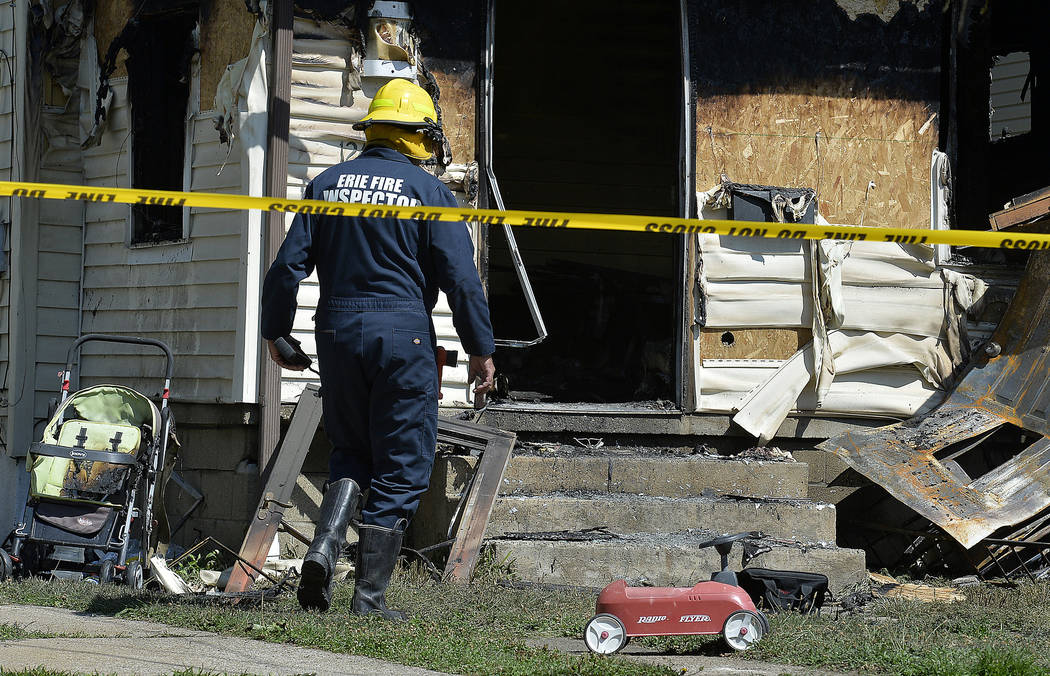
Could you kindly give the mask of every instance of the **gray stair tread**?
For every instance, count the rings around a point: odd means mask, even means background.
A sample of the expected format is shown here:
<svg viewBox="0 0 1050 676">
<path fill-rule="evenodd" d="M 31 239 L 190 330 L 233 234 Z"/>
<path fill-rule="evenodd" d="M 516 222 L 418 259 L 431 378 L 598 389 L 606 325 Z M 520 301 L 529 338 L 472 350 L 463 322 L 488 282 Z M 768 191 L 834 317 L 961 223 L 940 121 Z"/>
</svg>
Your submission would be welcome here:
<svg viewBox="0 0 1050 676">
<path fill-rule="evenodd" d="M 801 500 L 730 499 L 723 497 L 708 497 L 672 498 L 655 496 L 611 494 L 582 494 L 553 494 L 541 496 L 502 496 L 496 500 L 486 535 L 491 538 L 507 532 L 530 532 L 560 530 L 572 531 L 604 526 L 615 532 L 664 533 L 690 529 L 729 532 L 760 530 L 774 537 L 793 540 L 834 542 L 835 538 L 835 506 Z"/>
<path fill-rule="evenodd" d="M 518 579 L 553 584 L 601 587 L 615 579 L 624 578 L 635 584 L 687 586 L 709 579 L 712 572 L 720 568 L 720 557 L 713 548 L 698 549 L 697 545 L 715 534 L 701 531 L 689 531 L 678 533 L 658 534 L 640 533 L 580 541 L 561 539 L 522 539 L 494 538 L 486 541 L 500 559 L 508 561 Z M 756 542 L 770 547 L 771 551 L 760 554 L 748 562 L 747 566 L 822 573 L 828 576 L 832 591 L 838 594 L 866 585 L 867 578 L 863 551 L 840 548 L 828 543 L 812 543 L 760 538 Z M 730 569 L 742 569 L 743 546 L 736 542 L 729 557 Z"/>
</svg>

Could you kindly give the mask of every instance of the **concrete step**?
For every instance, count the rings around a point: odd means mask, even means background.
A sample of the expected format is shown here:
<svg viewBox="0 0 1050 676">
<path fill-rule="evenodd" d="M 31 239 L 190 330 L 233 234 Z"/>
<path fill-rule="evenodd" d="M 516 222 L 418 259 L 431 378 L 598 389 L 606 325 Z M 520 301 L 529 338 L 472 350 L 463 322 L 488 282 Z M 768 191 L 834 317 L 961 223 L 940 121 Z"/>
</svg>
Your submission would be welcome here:
<svg viewBox="0 0 1050 676">
<path fill-rule="evenodd" d="M 510 533 L 538 533 L 554 531 L 576 531 L 605 526 L 616 533 L 668 533 L 686 530 L 700 530 L 720 532 L 760 531 L 772 537 L 791 540 L 835 543 L 836 515 L 834 506 L 802 500 L 759 500 L 710 497 L 674 498 L 613 494 L 552 494 L 543 496 L 502 496 L 496 500 L 486 534 L 490 538 Z"/>
<path fill-rule="evenodd" d="M 808 466 L 800 462 L 725 459 L 701 456 L 609 454 L 605 455 L 560 455 L 556 456 L 522 455 L 513 456 L 504 475 L 501 495 L 538 495 L 554 492 L 580 491 L 598 493 L 620 493 L 672 497 L 688 497 L 709 494 L 762 498 L 807 498 Z M 477 458 L 452 456 L 438 459 L 435 478 L 443 473 L 448 492 L 458 495 L 463 483 L 477 462 Z"/>
<path fill-rule="evenodd" d="M 486 541 L 498 561 L 505 561 L 519 580 L 600 588 L 617 578 L 626 578 L 630 584 L 644 584 L 658 586 L 691 586 L 699 581 L 709 580 L 712 572 L 720 569 L 720 558 L 713 548 L 698 549 L 696 545 L 714 534 L 681 533 L 660 535 L 646 534 L 624 535 L 612 539 L 584 541 L 491 539 Z M 827 575 L 832 594 L 841 594 L 868 585 L 863 551 L 819 544 L 765 542 L 773 550 L 753 558 L 748 565 L 753 567 L 821 573 Z M 742 547 L 738 542 L 730 556 L 730 568 L 740 570 Z"/>
</svg>

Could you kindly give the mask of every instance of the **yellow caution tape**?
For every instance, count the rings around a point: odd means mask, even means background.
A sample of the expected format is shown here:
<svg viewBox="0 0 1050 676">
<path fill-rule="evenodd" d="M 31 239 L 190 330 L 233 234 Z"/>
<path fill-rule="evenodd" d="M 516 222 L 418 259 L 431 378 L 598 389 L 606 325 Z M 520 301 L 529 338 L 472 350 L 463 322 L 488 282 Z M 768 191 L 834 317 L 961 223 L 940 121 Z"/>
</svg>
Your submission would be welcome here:
<svg viewBox="0 0 1050 676">
<path fill-rule="evenodd" d="M 777 239 L 845 240 L 910 244 L 943 244 L 1012 249 L 1050 249 L 1050 234 L 1010 233 L 987 231 L 918 229 L 694 219 L 614 214 L 477 209 L 439 207 L 378 205 L 309 200 L 299 200 L 199 192 L 94 187 L 57 184 L 0 181 L 0 196 L 115 203 L 258 210 L 351 217 L 372 217 L 474 223 L 528 227 L 623 231 L 671 234 L 710 234 Z"/>
</svg>

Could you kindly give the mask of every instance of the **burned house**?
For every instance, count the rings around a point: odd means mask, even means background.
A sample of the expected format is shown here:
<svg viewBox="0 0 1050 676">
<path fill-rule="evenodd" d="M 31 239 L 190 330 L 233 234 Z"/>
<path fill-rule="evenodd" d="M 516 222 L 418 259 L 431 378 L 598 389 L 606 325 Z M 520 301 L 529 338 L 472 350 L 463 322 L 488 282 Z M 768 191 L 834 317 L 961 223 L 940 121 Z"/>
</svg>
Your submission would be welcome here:
<svg viewBox="0 0 1050 676">
<path fill-rule="evenodd" d="M 282 1 L 38 1 L 0 5 L 2 176 L 20 181 L 299 197 L 312 176 L 362 150 L 363 134 L 353 130 L 379 84 L 397 75 L 416 79 L 437 100 L 449 144 L 429 169 L 450 186 L 464 206 L 936 229 L 987 229 L 989 215 L 1012 199 L 1050 184 L 1043 157 L 1049 124 L 1038 81 L 1047 57 L 1035 31 L 1048 11 L 1036 2 L 831 0 L 812 2 L 684 0 L 678 3 L 430 3 L 298 0 L 285 21 Z M 683 531 L 767 530 L 774 539 L 813 545 L 852 572 L 864 566 L 859 554 L 835 548 L 835 511 L 822 503 L 861 495 L 836 451 L 815 446 L 850 430 L 875 428 L 933 411 L 950 393 L 1005 314 L 1027 261 L 1024 252 L 841 240 L 810 242 L 741 237 L 509 228 L 473 222 L 471 228 L 497 334 L 499 385 L 479 421 L 538 439 L 507 480 L 523 482 L 497 506 L 491 536 L 598 527 L 658 538 Z M 278 442 L 281 404 L 293 405 L 312 375 L 273 371 L 257 335 L 260 281 L 290 216 L 252 211 L 11 198 L 0 202 L 5 269 L 0 278 L 0 424 L 7 457 L 0 472 L 6 493 L 25 480 L 18 461 L 42 428 L 69 342 L 91 332 L 141 335 L 166 340 L 177 354 L 172 396 L 185 452 L 176 471 L 193 491 L 173 491 L 171 510 L 192 512 L 177 540 L 208 534 L 237 543 L 260 490 L 258 474 Z M 152 374 L 150 360 L 131 348 L 87 353 L 79 366 L 82 383 L 142 384 Z M 427 520 L 443 530 L 471 464 L 452 459 L 437 468 Z M 794 451 L 799 463 L 727 465 L 723 456 L 766 442 Z M 445 370 L 442 404 L 449 414 L 476 408 L 462 367 Z M 562 581 L 595 583 L 526 550 L 540 540 L 502 538 L 502 546 L 526 566 L 564 571 Z M 303 284 L 295 334 L 311 352 L 316 285 Z M 302 480 L 303 522 L 316 498 L 321 451 Z M 447 305 L 440 303 L 434 319 L 442 346 L 458 348 Z M 638 445 L 672 448 L 668 465 L 647 465 L 653 454 L 622 454 Z M 1000 461 L 1021 450 L 1004 436 L 995 453 Z M 652 514 L 627 527 L 614 521 L 619 513 Z M 598 483 L 572 485 L 566 463 Z M 558 495 L 538 498 L 527 477 Z M 808 565 L 783 554 L 784 566 Z"/>
</svg>

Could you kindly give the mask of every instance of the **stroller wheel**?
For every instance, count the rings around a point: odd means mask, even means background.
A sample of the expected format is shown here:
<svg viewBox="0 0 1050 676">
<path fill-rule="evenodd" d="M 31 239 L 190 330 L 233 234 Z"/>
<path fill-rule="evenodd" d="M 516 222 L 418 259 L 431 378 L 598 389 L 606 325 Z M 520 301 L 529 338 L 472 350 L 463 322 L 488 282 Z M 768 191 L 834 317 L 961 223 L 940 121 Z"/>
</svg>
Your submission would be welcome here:
<svg viewBox="0 0 1050 676">
<path fill-rule="evenodd" d="M 114 578 L 114 566 L 112 560 L 107 559 L 102 561 L 99 568 L 99 580 L 101 584 L 109 584 L 113 582 Z"/>
<path fill-rule="evenodd" d="M 143 570 L 140 562 L 133 561 L 127 564 L 124 575 L 124 580 L 127 585 L 133 589 L 137 590 L 143 588 Z"/>
<path fill-rule="evenodd" d="M 14 563 L 7 551 L 0 549 L 0 583 L 14 576 Z"/>
</svg>

